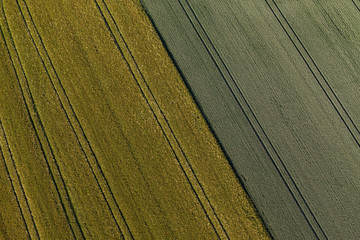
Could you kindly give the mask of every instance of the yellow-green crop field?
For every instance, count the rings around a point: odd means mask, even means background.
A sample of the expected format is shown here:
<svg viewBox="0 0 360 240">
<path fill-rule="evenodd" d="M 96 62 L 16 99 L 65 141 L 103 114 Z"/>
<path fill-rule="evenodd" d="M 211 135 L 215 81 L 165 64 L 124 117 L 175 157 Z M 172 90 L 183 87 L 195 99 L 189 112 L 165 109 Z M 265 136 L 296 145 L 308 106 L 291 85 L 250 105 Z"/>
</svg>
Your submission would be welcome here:
<svg viewBox="0 0 360 240">
<path fill-rule="evenodd" d="M 138 1 L 134 0 L 59 1 L 51 0 L 1 0 L 0 17 L 0 239 L 228 239 L 269 239 L 263 224 L 225 157 Z"/>
</svg>

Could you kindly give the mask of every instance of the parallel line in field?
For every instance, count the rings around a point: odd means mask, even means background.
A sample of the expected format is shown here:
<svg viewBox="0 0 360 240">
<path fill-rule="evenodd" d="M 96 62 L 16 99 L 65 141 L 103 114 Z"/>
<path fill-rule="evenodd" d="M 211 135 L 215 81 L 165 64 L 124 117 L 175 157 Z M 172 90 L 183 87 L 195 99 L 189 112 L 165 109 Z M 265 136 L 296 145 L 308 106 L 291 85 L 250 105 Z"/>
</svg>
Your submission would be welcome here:
<svg viewBox="0 0 360 240">
<path fill-rule="evenodd" d="M 33 43 L 40 58 L 47 75 L 59 101 L 62 109 L 64 112 L 68 122 L 85 157 L 91 171 L 95 179 L 108 208 L 122 237 L 124 237 L 123 232 L 121 229 L 119 222 L 123 221 L 131 236 L 133 238 L 124 216 L 121 210 L 109 185 L 108 181 L 95 153 L 76 114 L 58 74 L 48 52 L 37 28 L 31 14 L 27 4 L 25 0 L 22 0 L 26 12 L 30 20 L 30 25 L 26 19 L 24 13 L 20 5 L 18 0 L 17 1 L 20 11 L 30 35 Z M 120 220 L 114 215 L 116 215 L 114 211 L 118 211 L 120 216 Z M 34 36 L 30 28 L 35 32 Z M 40 44 L 35 43 L 37 39 Z"/>
<path fill-rule="evenodd" d="M 172 129 L 166 117 L 151 90 L 136 61 L 118 26 L 105 1 L 101 0 L 104 6 L 105 12 L 101 9 L 100 4 L 95 0 L 95 2 L 116 44 L 116 45 L 129 68 L 134 79 L 141 92 L 141 93 L 155 118 L 169 145 L 176 159 L 190 186 L 201 206 L 207 218 L 211 224 L 216 234 L 220 239 L 220 234 L 228 239 L 229 237 L 224 227 L 219 219 L 215 210 L 196 175 L 194 170 L 181 146 Z M 110 25 L 115 26 L 116 32 L 113 31 Z M 215 219 L 212 219 L 209 212 L 213 214 Z M 223 233 L 218 234 L 219 228 Z M 111 18 L 108 18 L 104 15 L 107 15 Z M 119 45 L 123 45 L 123 48 Z M 127 58 L 126 55 L 130 55 Z"/>
<path fill-rule="evenodd" d="M 291 25 L 282 12 L 275 0 L 272 0 L 274 7 L 273 7 L 268 2 L 268 5 L 271 10 L 298 52 L 309 69 L 319 85 L 336 111 L 342 121 L 345 125 L 355 142 L 360 148 L 360 131 L 333 88 L 331 86 L 329 82 L 316 63 L 299 37 Z M 356 4 L 357 3 L 353 0 L 352 1 L 360 12 L 360 7 Z"/>
<path fill-rule="evenodd" d="M 1 6 L 2 14 L 4 18 L 7 30 L 9 34 L 11 45 L 13 49 L 11 50 L 10 49 L 2 30 L 2 36 L 4 40 L 17 80 L 21 95 L 25 105 L 27 113 L 29 116 L 30 121 L 35 133 L 37 141 L 38 141 L 40 146 L 41 152 L 45 160 L 51 179 L 53 182 L 63 210 L 68 223 L 74 237 L 76 239 L 75 233 L 69 217 L 69 214 L 65 205 L 66 200 L 64 200 L 61 193 L 60 194 L 61 189 L 64 189 L 66 198 L 76 222 L 76 224 L 79 229 L 83 238 L 85 237 L 79 223 L 63 177 L 56 159 L 55 158 L 52 148 L 50 144 L 41 119 L 36 106 L 33 98 L 25 71 L 20 60 L 19 54 L 17 49 L 9 26 L 4 7 L 3 0 L 1 0 Z M 46 152 L 45 148 L 49 149 L 51 162 L 50 162 Z M 60 181 L 60 185 L 62 185 L 62 188 L 58 186 L 58 181 L 55 176 L 59 175 Z M 15 54 L 15 58 L 13 59 L 11 51 L 13 50 Z M 55 166 L 51 166 L 53 162 Z M 30 110 L 29 104 L 32 108 Z M 16 63 L 13 61 L 16 60 Z"/>
<path fill-rule="evenodd" d="M 104 20 L 106 25 L 109 29 L 111 28 L 109 23 L 110 22 L 106 20 L 110 18 L 113 21 L 111 21 L 115 26 L 115 27 L 120 34 L 121 34 L 119 30 L 118 31 L 118 27 L 115 22 L 114 18 L 109 9 L 105 1 L 101 0 L 102 5 L 104 5 L 101 7 L 100 5 L 101 5 L 99 2 L 95 1 L 95 5 L 96 4 L 98 9 Z M 129 67 L 130 65 L 127 59 L 122 55 L 123 58 L 126 63 L 129 70 L 132 76 L 134 77 L 134 74 L 134 73 L 130 67 Z M 159 206 L 160 206 L 159 202 L 156 198 L 155 200 L 156 204 Z M 132 151 L 131 152 L 131 153 L 134 159 L 135 159 L 135 157 Z M 173 231 L 168 226 L 168 230 L 171 232 Z M 144 179 L 147 185 L 149 186 L 149 183 Z M 126 143 L 129 147 L 130 149 L 130 143 Z M 103 7 L 105 10 L 106 11 L 101 10 L 102 7 Z M 112 30 L 110 30 L 111 34 L 113 33 Z M 110 16 L 108 17 L 104 16 L 106 15 Z M 139 87 L 138 83 L 137 86 Z M 150 109 L 151 111 L 153 110 L 151 109 Z M 123 43 L 125 43 L 124 41 Z M 134 78 L 135 79 L 136 82 L 136 79 Z M 162 209 L 161 210 L 162 212 Z"/>
<path fill-rule="evenodd" d="M 0 154 L 2 158 L 11 187 L 13 193 L 15 197 L 18 208 L 19 208 L 22 220 L 24 223 L 29 239 L 32 239 L 27 221 L 25 218 L 23 211 L 27 211 L 27 214 L 29 214 L 31 221 L 34 227 L 35 230 L 37 228 L 36 227 L 33 221 L 32 222 L 33 219 L 31 211 L 29 207 L 27 198 L 23 189 L 23 186 L 20 179 L 19 173 L 18 171 L 14 160 L 12 154 L 9 144 L 7 140 L 7 136 L 5 135 L 5 131 L 3 127 L 1 119 L 0 120 Z M 4 152 L 2 148 L 2 142 L 6 142 L 5 143 L 9 157 L 6 157 Z M 22 201 L 25 201 L 26 209 L 27 210 L 23 210 L 23 208 L 20 203 L 19 197 L 23 197 Z M 20 188 L 20 194 L 18 194 L 15 188 L 14 184 L 18 185 L 17 189 L 18 188 Z M 10 159 L 11 164 L 7 163 L 6 159 Z M 15 173 L 15 177 L 10 175 L 12 175 L 10 171 Z M 0 28 L 1 33 L 3 36 L 3 33 L 1 27 Z M 12 168 L 12 170 L 9 169 Z"/>
<path fill-rule="evenodd" d="M 360 1 L 358 0 L 351 0 L 357 9 L 359 12 L 360 10 Z"/>
<path fill-rule="evenodd" d="M 104 21 L 105 19 L 105 23 L 108 28 L 110 27 L 106 21 L 105 13 L 101 9 L 99 2 L 95 1 L 95 3 L 103 19 Z M 104 4 L 105 12 L 109 14 L 110 18 L 113 19 L 113 17 L 110 12 L 105 2 L 103 0 L 102 2 L 103 6 Z M 128 141 L 128 139 L 122 134 L 123 136 L 126 140 L 128 147 L 130 150 L 131 154 L 134 160 L 136 158 L 131 149 L 130 144 Z M 150 186 L 148 182 L 144 177 L 141 170 L 140 171 L 144 181 L 150 189 Z M 160 204 L 156 197 L 154 200 L 158 207 Z M 128 67 L 129 65 L 126 59 L 124 58 L 123 58 L 127 65 Z M 168 225 L 167 227 L 170 232 L 172 232 L 171 228 Z M 129 69 L 130 71 L 133 76 L 133 73 L 129 67 Z M 160 207 L 160 211 L 163 212 L 163 211 Z M 149 228 L 149 233 L 151 234 L 150 230 Z M 147 225 L 146 227 L 148 227 Z"/>
<path fill-rule="evenodd" d="M 319 85 L 323 91 L 341 119 L 358 146 L 360 147 L 360 131 L 353 120 L 338 96 L 337 95 L 327 79 L 318 66 L 297 34 L 284 15 L 279 7 L 274 0 L 272 0 L 274 7 L 270 6 L 273 5 L 267 2 L 269 7 L 294 46 L 309 69 Z"/>
<path fill-rule="evenodd" d="M 320 227 L 320 231 L 314 230 L 319 227 L 317 221 L 314 215 L 308 205 L 296 183 L 270 139 L 262 126 L 240 87 L 236 82 L 234 76 L 225 62 L 222 58 L 219 52 L 207 33 L 196 14 L 194 10 L 191 6 L 188 0 L 178 0 L 178 1 L 193 27 L 206 49 L 232 94 L 250 124 L 259 141 L 264 148 L 276 169 L 292 196 L 314 234 L 319 238 L 319 234 L 316 232 L 322 232 Z"/>
<path fill-rule="evenodd" d="M 320 71 L 317 67 L 315 63 L 310 56 L 300 40 L 295 33 L 285 17 L 284 16 L 274 0 L 269 1 L 265 0 L 266 3 L 273 14 L 298 52 L 306 65 L 309 69 L 317 81 L 323 91 L 328 98 L 343 121 L 344 121 L 341 115 L 331 99 L 328 93 L 329 92 L 325 90 L 324 85 L 318 80 L 320 79 L 317 73 L 319 73 L 320 77 L 323 77 L 322 73 Z M 307 218 L 311 225 L 318 238 L 324 239 L 328 239 L 324 231 L 318 221 L 315 215 L 308 204 L 304 198 L 304 203 L 306 204 L 306 208 L 310 216 Z M 313 64 L 318 71 L 318 72 L 314 71 L 314 68 L 309 64 Z M 276 10 L 279 12 L 277 14 Z M 303 53 L 305 49 L 305 54 Z"/>
</svg>

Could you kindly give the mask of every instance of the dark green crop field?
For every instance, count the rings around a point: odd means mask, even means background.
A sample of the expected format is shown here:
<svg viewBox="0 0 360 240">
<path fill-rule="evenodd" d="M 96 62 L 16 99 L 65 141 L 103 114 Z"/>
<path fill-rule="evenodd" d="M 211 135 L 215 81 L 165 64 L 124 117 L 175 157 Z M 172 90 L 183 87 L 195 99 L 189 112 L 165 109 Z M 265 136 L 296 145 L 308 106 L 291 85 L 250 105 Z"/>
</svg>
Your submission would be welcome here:
<svg viewBox="0 0 360 240">
<path fill-rule="evenodd" d="M 247 191 L 271 235 L 275 239 L 360 239 L 360 34 L 360 0 L 260 0 L 256 1 L 250 0 L 141 0 L 145 8 L 173 59 L 181 71 L 186 83 Z"/>
<path fill-rule="evenodd" d="M 221 149 L 141 5 L 137 0 L 56 1 L 52 0 L 0 0 L 0 239 L 224 239 L 270 239 L 268 234 L 259 216 Z"/>
</svg>

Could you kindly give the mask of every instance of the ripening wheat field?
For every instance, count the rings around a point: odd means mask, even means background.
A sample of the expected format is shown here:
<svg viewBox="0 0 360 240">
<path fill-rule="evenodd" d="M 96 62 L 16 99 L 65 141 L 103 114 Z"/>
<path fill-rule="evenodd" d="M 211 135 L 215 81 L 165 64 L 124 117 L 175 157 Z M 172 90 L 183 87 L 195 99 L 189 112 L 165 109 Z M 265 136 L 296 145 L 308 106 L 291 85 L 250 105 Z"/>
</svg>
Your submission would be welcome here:
<svg viewBox="0 0 360 240">
<path fill-rule="evenodd" d="M 0 239 L 227 239 L 269 239 L 268 234 L 261 220 L 202 115 L 139 2 L 135 0 L 56 1 L 18 0 L 1 0 L 0 5 L 0 226 Z"/>
</svg>

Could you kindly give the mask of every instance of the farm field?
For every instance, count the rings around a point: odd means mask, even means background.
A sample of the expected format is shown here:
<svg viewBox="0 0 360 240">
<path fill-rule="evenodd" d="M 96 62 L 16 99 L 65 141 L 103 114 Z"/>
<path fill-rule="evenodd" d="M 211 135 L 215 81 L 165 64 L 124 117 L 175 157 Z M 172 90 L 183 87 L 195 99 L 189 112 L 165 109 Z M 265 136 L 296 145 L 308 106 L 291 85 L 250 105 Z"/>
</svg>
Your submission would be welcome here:
<svg viewBox="0 0 360 240">
<path fill-rule="evenodd" d="M 179 73 L 138 0 L 55 1 L 19 0 L 0 0 L 0 234 L 1 239 L 270 239 L 268 232 L 253 204 L 246 193 Z"/>
<path fill-rule="evenodd" d="M 343 1 L 277 0 L 250 1 L 180 0 L 176 1 L 162 0 L 157 1 L 141 0 L 145 8 L 200 108 L 259 212 L 273 239 L 360 239 L 360 200 L 360 104 L 360 70 L 359 66 L 360 48 L 360 2 L 356 0 Z"/>
</svg>

